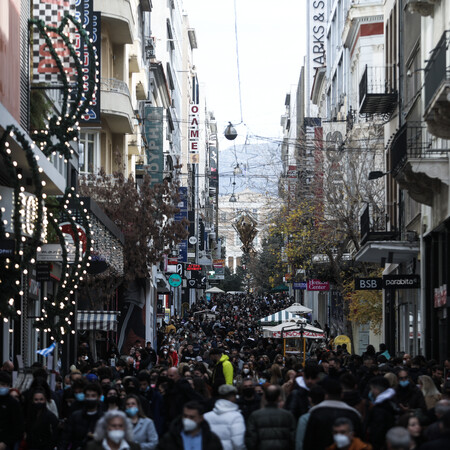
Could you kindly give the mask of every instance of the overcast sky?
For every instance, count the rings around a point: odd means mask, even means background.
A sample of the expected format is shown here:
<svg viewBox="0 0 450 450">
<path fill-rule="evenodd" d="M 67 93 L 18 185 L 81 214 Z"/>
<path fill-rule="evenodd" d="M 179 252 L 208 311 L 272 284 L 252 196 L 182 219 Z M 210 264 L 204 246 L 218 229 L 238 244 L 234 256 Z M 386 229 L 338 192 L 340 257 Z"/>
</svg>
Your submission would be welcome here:
<svg viewBox="0 0 450 450">
<path fill-rule="evenodd" d="M 297 84 L 306 49 L 306 8 L 304 0 L 236 0 L 237 16 L 237 29 L 242 100 L 242 113 L 244 125 L 236 126 L 239 136 L 235 143 L 243 143 L 247 134 L 276 138 L 281 137 L 280 117 L 284 112 L 285 95 Z M 241 120 L 238 80 L 235 31 L 234 0 L 183 0 L 184 9 L 188 13 L 190 26 L 196 29 L 198 48 L 194 53 L 194 62 L 196 66 L 200 84 L 206 94 L 208 109 L 215 113 L 220 136 L 229 121 L 238 124 Z M 231 142 L 221 139 L 220 147 L 227 146 Z"/>
</svg>

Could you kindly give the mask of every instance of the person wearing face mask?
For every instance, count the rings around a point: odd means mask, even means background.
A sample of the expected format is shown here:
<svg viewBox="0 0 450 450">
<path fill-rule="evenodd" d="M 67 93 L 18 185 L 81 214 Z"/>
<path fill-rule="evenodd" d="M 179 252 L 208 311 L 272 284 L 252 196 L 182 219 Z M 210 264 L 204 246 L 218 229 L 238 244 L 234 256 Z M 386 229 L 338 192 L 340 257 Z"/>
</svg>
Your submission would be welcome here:
<svg viewBox="0 0 450 450">
<path fill-rule="evenodd" d="M 132 394 L 127 396 L 125 400 L 125 412 L 129 418 L 133 426 L 133 431 L 134 441 L 140 445 L 142 450 L 153 450 L 156 446 L 158 442 L 158 435 L 153 421 L 145 415 L 138 396 Z"/>
<path fill-rule="evenodd" d="M 166 346 L 164 347 L 163 347 L 158 356 L 158 359 L 157 364 L 169 368 L 173 367 L 173 361 L 171 356 L 170 356 L 168 348 Z"/>
<path fill-rule="evenodd" d="M 395 391 L 390 386 L 388 379 L 380 376 L 370 380 L 369 385 L 370 389 L 369 398 L 373 405 L 368 414 L 365 421 L 365 434 L 375 450 L 383 448 L 386 433 L 390 428 L 394 426 L 396 417 L 399 411 L 397 406 L 394 401 Z"/>
<path fill-rule="evenodd" d="M 103 401 L 105 411 L 119 410 L 122 409 L 122 400 L 120 399 L 118 389 L 114 387 L 110 387 L 106 393 L 105 392 L 105 396 L 104 403 Z"/>
<path fill-rule="evenodd" d="M 193 401 L 185 404 L 181 415 L 171 423 L 169 430 L 160 441 L 156 450 L 179 450 L 183 449 L 196 450 L 223 450 L 221 442 L 218 436 L 212 432 L 208 423 L 204 420 L 203 413 L 203 408 L 200 403 Z"/>
<path fill-rule="evenodd" d="M 123 411 L 109 411 L 97 422 L 93 436 L 93 439 L 86 445 L 86 450 L 140 450 L 141 446 L 133 441 L 133 432 L 131 423 Z"/>
<path fill-rule="evenodd" d="M 26 423 L 26 437 L 25 441 L 28 449 L 45 450 L 53 450 L 58 440 L 58 419 L 47 407 L 47 400 L 46 391 L 41 388 L 36 388 L 32 393 Z"/>
<path fill-rule="evenodd" d="M 334 442 L 331 446 L 327 447 L 327 450 L 335 450 L 339 449 L 346 450 L 372 450 L 372 445 L 365 443 L 359 438 L 354 436 L 354 432 L 353 425 L 352 421 L 347 418 L 343 417 L 336 419 L 333 425 L 333 438 Z"/>
<path fill-rule="evenodd" d="M 100 385 L 97 383 L 90 383 L 85 386 L 84 391 L 84 404 L 83 408 L 77 410 L 72 413 L 64 427 L 59 448 L 60 450 L 64 450 L 68 449 L 75 450 L 83 448 L 92 438 L 96 423 L 103 414 L 100 403 L 100 399 L 102 392 Z"/>
<path fill-rule="evenodd" d="M 164 422 L 164 404 L 162 395 L 155 389 L 151 388 L 151 379 L 150 374 L 145 371 L 138 374 L 139 387 L 139 392 L 140 396 L 144 398 L 147 402 L 149 406 L 147 416 L 153 419 L 155 426 L 159 436 L 161 436 L 163 432 Z"/>
<path fill-rule="evenodd" d="M 405 412 L 418 409 L 422 410 L 422 412 L 426 412 L 427 408 L 423 394 L 417 386 L 413 384 L 406 370 L 400 370 L 398 374 L 399 385 L 397 386 L 396 391 L 395 400 L 402 410 Z"/>
<path fill-rule="evenodd" d="M 2 370 L 0 373 L 0 450 L 12 449 L 22 438 L 23 434 L 23 412 L 20 403 L 10 396 L 9 394 L 11 383 L 11 375 L 7 372 Z"/>
<path fill-rule="evenodd" d="M 219 386 L 218 392 L 220 397 L 215 403 L 213 410 L 206 413 L 204 417 L 214 431 L 220 438 L 224 450 L 241 450 L 245 449 L 244 441 L 245 429 L 246 429 L 244 419 L 238 407 L 236 398 L 237 390 L 234 386 L 226 385 Z"/>
</svg>

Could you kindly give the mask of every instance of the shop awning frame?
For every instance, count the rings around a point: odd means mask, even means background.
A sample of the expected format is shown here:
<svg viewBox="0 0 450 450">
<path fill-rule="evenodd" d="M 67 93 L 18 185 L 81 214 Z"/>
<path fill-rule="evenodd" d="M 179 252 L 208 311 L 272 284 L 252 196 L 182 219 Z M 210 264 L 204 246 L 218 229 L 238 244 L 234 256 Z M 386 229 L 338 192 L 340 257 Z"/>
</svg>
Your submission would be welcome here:
<svg viewBox="0 0 450 450">
<path fill-rule="evenodd" d="M 118 317 L 121 313 L 117 311 L 99 311 L 79 310 L 77 313 L 77 329 L 80 331 L 112 331 L 117 332 L 118 322 Z"/>
</svg>

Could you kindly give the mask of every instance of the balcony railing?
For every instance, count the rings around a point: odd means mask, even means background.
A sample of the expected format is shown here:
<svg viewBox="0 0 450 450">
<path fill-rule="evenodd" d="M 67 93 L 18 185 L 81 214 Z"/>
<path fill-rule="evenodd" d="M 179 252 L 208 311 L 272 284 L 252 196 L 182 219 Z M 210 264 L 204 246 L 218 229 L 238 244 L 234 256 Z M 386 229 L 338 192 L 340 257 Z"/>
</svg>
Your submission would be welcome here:
<svg viewBox="0 0 450 450">
<path fill-rule="evenodd" d="M 361 78 L 359 86 L 360 113 L 374 115 L 387 115 L 392 113 L 395 109 L 398 97 L 396 89 L 396 74 L 395 67 L 370 67 L 366 65 L 365 70 Z"/>
<path fill-rule="evenodd" d="M 446 30 L 443 34 L 437 45 L 433 51 L 428 61 L 428 63 L 425 69 L 425 84 L 424 88 L 425 92 L 425 109 L 428 109 L 436 94 L 440 89 L 441 85 L 446 82 L 450 82 L 450 56 L 449 52 L 450 36 L 450 30 Z"/>
<path fill-rule="evenodd" d="M 130 96 L 130 94 L 128 86 L 124 81 L 113 78 L 101 78 L 100 80 L 101 90 L 107 92 L 115 92 L 124 94 L 128 96 Z"/>
<path fill-rule="evenodd" d="M 390 146 L 390 153 L 391 171 L 394 176 L 398 174 L 404 165 L 410 160 L 429 160 L 446 158 L 448 154 L 450 142 L 449 140 L 437 139 L 428 132 L 426 125 L 422 122 L 407 122 L 395 135 Z"/>
<path fill-rule="evenodd" d="M 387 231 L 387 215 L 384 208 L 380 208 L 375 205 L 367 204 L 360 218 L 360 231 L 361 235 L 360 242 L 362 246 L 369 241 L 378 241 L 395 240 L 399 236 L 397 231 Z"/>
</svg>

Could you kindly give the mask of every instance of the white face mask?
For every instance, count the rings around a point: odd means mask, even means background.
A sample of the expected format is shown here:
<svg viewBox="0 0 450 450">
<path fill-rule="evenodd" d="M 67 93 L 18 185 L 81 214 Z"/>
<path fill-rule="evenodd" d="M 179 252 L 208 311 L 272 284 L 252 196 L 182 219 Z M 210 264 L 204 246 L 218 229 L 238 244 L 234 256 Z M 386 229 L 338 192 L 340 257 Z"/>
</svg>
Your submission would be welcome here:
<svg viewBox="0 0 450 450">
<path fill-rule="evenodd" d="M 245 368 L 244 370 L 243 368 L 243 373 L 246 374 L 247 374 L 251 371 L 247 368 Z"/>
<path fill-rule="evenodd" d="M 197 423 L 194 421 L 188 418 L 183 418 L 182 420 L 184 432 L 190 432 L 196 429 L 197 427 Z"/>
<path fill-rule="evenodd" d="M 334 434 L 333 437 L 334 441 L 336 444 L 337 448 L 343 448 L 349 446 L 351 442 L 348 436 L 343 434 Z"/>
<path fill-rule="evenodd" d="M 117 444 L 117 443 L 121 442 L 124 437 L 125 433 L 124 430 L 108 430 L 107 435 L 108 433 L 108 438 L 112 441 Z"/>
</svg>

